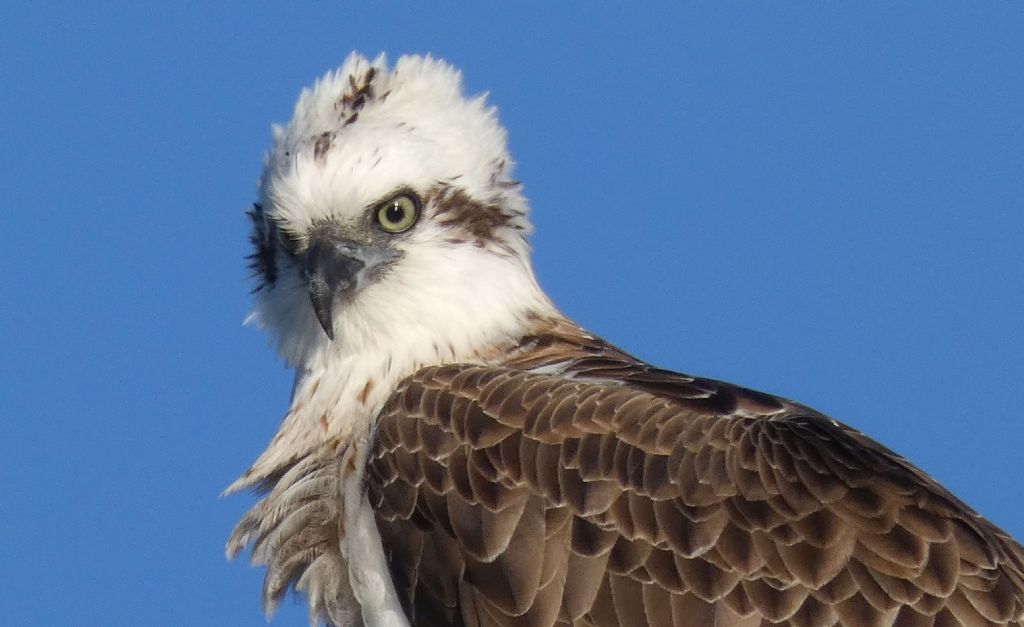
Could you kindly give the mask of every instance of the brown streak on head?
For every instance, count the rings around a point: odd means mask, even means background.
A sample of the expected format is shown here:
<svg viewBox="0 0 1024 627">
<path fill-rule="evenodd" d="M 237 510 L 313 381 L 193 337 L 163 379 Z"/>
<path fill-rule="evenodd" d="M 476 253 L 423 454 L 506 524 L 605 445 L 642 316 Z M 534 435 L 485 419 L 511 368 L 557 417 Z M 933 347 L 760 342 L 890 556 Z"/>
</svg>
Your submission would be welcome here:
<svg viewBox="0 0 1024 627">
<path fill-rule="evenodd" d="M 326 413 L 320 415 L 319 424 L 323 432 L 326 433 L 328 430 L 328 426 L 329 426 Z"/>
<path fill-rule="evenodd" d="M 442 226 L 457 229 L 457 234 L 453 234 L 448 240 L 453 241 L 462 239 L 460 235 L 471 240 L 480 248 L 492 243 L 501 246 L 502 240 L 497 233 L 500 229 L 512 227 L 514 217 L 495 204 L 488 204 L 475 200 L 462 190 L 444 186 L 439 188 L 433 195 L 437 207 L 436 214 Z"/>
<path fill-rule="evenodd" d="M 322 162 L 325 160 L 327 152 L 330 150 L 332 143 L 335 137 L 334 133 L 330 131 L 325 131 L 325 132 L 314 138 L 314 160 Z"/>
<path fill-rule="evenodd" d="M 349 76 L 349 87 L 335 103 L 335 109 L 339 111 L 339 116 L 343 121 L 345 126 L 357 120 L 359 111 L 369 102 L 375 99 L 375 92 L 371 84 L 376 74 L 376 68 L 370 67 L 358 79 L 355 74 Z"/>
</svg>

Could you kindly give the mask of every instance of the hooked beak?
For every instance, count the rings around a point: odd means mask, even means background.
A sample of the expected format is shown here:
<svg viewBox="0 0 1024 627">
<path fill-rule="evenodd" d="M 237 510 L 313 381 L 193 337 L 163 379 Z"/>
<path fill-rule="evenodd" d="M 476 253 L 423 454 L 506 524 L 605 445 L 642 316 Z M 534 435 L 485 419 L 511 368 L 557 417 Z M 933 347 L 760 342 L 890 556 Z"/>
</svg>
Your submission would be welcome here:
<svg viewBox="0 0 1024 627">
<path fill-rule="evenodd" d="M 319 229 L 311 234 L 308 247 L 303 256 L 302 263 L 303 274 L 307 283 L 313 310 L 322 328 L 330 340 L 334 340 L 333 317 L 334 306 L 338 297 L 351 292 L 358 286 L 360 274 L 366 266 L 367 251 L 363 245 L 347 240 L 328 230 Z"/>
</svg>

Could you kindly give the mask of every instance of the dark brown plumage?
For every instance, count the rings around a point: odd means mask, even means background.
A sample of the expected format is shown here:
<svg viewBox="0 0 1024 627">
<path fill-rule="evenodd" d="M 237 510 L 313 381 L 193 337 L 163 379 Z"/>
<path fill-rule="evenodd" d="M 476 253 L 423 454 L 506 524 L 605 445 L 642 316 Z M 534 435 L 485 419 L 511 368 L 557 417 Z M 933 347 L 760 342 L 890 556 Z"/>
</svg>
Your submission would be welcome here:
<svg viewBox="0 0 1024 627">
<path fill-rule="evenodd" d="M 381 414 L 367 481 L 396 588 L 415 625 L 591 625 L 595 626 L 738 625 L 1020 625 L 1024 606 L 1024 549 L 903 458 L 860 433 L 801 405 L 720 382 L 684 376 L 651 367 L 561 321 L 526 339 L 495 366 L 454 365 L 425 368 L 405 381 Z"/>
</svg>

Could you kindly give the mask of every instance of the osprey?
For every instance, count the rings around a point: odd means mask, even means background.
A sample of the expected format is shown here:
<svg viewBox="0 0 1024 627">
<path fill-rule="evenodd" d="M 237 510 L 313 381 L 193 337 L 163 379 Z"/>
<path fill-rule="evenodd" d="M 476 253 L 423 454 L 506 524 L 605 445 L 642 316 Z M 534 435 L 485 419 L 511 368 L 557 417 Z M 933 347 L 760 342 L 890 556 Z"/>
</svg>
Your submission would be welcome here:
<svg viewBox="0 0 1024 627">
<path fill-rule="evenodd" d="M 252 215 L 253 268 L 259 281 L 251 320 L 268 331 L 296 374 L 291 403 L 277 434 L 249 470 L 227 490 L 255 488 L 263 497 L 239 522 L 226 547 L 231 557 L 251 544 L 253 561 L 267 567 L 262 599 L 268 615 L 290 587 L 307 595 L 312 621 L 338 625 L 502 626 L 835 625 L 1024 625 L 1024 548 L 903 458 L 850 427 L 794 402 L 725 383 L 657 369 L 597 338 L 563 316 L 539 288 L 530 266 L 527 203 L 514 179 L 503 129 L 483 97 L 465 97 L 457 70 L 431 57 L 402 57 L 390 70 L 385 60 L 353 56 L 301 94 L 289 124 L 275 128 Z"/>
</svg>

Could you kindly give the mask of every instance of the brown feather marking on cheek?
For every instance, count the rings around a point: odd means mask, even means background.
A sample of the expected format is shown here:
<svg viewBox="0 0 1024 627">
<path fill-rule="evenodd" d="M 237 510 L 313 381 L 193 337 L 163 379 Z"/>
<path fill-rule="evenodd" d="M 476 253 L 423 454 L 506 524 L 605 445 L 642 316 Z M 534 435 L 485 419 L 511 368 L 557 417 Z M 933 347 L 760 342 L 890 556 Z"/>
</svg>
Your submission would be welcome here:
<svg viewBox="0 0 1024 627">
<path fill-rule="evenodd" d="M 323 432 L 326 433 L 328 430 L 328 422 L 327 417 L 325 413 L 320 416 L 319 420 L 319 424 Z"/>
<path fill-rule="evenodd" d="M 477 201 L 462 190 L 449 187 L 440 187 L 431 196 L 436 206 L 435 215 L 441 225 L 455 230 L 449 241 L 456 244 L 472 241 L 477 247 L 483 247 L 489 244 L 503 244 L 503 239 L 497 234 L 501 229 L 512 228 L 515 216 L 504 211 L 500 206 Z"/>
</svg>

